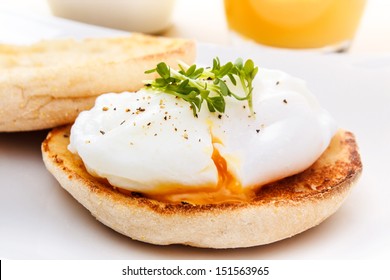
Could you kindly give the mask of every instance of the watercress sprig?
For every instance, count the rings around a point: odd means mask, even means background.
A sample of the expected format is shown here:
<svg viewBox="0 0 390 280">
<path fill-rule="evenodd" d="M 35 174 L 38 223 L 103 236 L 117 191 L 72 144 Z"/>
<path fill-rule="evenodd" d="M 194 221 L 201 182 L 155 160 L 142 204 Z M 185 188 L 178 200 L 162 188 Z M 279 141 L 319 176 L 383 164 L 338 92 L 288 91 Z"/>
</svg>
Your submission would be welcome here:
<svg viewBox="0 0 390 280">
<path fill-rule="evenodd" d="M 190 103 L 192 109 L 195 117 L 201 109 L 203 102 L 207 102 L 206 103 L 210 112 L 216 112 L 224 113 L 226 104 L 225 97 L 232 97 L 241 101 L 247 101 L 249 108 L 253 114 L 252 97 L 253 86 L 252 82 L 258 71 L 258 67 L 254 65 L 253 61 L 249 59 L 244 62 L 240 57 L 234 63 L 230 62 L 222 65 L 218 57 L 213 59 L 213 66 L 208 68 L 199 68 L 194 64 L 190 66 L 180 62 L 178 71 L 171 68 L 164 62 L 159 63 L 155 68 L 145 71 L 146 74 L 157 72 L 159 77 L 154 80 L 146 81 L 146 86 L 178 97 Z M 245 95 L 241 96 L 233 92 L 226 82 L 228 78 L 235 87 L 238 83 L 243 90 Z"/>
</svg>

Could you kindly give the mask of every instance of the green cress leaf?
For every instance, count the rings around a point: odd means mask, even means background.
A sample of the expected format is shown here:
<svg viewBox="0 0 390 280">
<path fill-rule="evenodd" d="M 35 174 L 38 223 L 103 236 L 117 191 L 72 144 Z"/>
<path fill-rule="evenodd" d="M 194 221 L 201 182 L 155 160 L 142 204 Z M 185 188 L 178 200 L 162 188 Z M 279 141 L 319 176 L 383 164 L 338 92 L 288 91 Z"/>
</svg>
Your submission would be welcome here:
<svg viewBox="0 0 390 280">
<path fill-rule="evenodd" d="M 244 68 L 243 68 L 245 72 L 246 75 L 250 76 L 254 68 L 254 64 L 252 60 L 247 60 L 244 65 Z"/>
<path fill-rule="evenodd" d="M 228 87 L 224 81 L 220 80 L 219 81 L 219 85 L 221 93 L 224 96 L 228 96 L 230 92 Z"/>
<path fill-rule="evenodd" d="M 216 97 L 211 97 L 210 99 L 213 105 L 216 110 L 216 111 L 220 112 L 224 112 L 225 110 L 225 106 L 226 104 L 224 98 L 221 96 L 214 96 Z"/>
<path fill-rule="evenodd" d="M 168 66 L 166 65 L 167 64 L 162 62 L 158 64 L 156 70 L 159 75 L 165 80 L 168 80 L 166 79 L 170 78 L 170 70 Z"/>
<path fill-rule="evenodd" d="M 258 67 L 254 65 L 253 61 L 249 59 L 244 62 L 240 57 L 234 63 L 230 62 L 222 65 L 218 57 L 213 59 L 213 64 L 212 68 L 197 68 L 196 64 L 189 66 L 184 64 L 179 64 L 179 71 L 172 69 L 164 62 L 157 64 L 156 68 L 145 71 L 146 75 L 156 72 L 161 76 L 154 80 L 145 82 L 147 87 L 167 93 L 181 98 L 189 103 L 193 111 L 194 117 L 199 112 L 204 101 L 205 101 L 210 112 L 216 112 L 224 113 L 226 105 L 225 97 L 232 97 L 241 101 L 247 100 L 251 113 L 253 113 L 252 102 L 252 94 L 253 88 L 252 83 L 258 71 Z M 234 86 L 241 85 L 245 93 L 244 97 L 234 93 L 225 82 L 227 77 Z"/>
<path fill-rule="evenodd" d="M 233 84 L 235 87 L 237 83 L 235 78 L 234 78 L 233 74 L 229 73 L 228 76 L 230 80 Z"/>
<path fill-rule="evenodd" d="M 243 62 L 242 58 L 237 58 L 235 62 L 235 65 L 237 69 L 242 69 L 243 67 Z"/>
<path fill-rule="evenodd" d="M 202 74 L 204 71 L 204 69 L 202 68 L 197 69 L 195 72 L 194 70 L 193 74 L 189 77 L 193 79 L 198 79 Z"/>
<path fill-rule="evenodd" d="M 195 64 L 193 65 L 190 67 L 189 67 L 187 71 L 182 74 L 185 74 L 185 76 L 189 77 L 194 73 L 196 69 L 196 65 Z"/>
</svg>

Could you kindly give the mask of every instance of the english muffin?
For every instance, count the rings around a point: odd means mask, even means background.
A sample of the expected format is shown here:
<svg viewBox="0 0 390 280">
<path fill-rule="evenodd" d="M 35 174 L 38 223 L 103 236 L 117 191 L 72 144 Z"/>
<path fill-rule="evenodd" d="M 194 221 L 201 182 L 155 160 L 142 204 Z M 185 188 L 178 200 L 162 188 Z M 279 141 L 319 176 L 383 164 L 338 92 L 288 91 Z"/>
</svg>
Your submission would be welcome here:
<svg viewBox="0 0 390 280">
<path fill-rule="evenodd" d="M 80 203 L 90 211 L 99 221 L 118 232 L 139 241 L 162 245 L 175 244 L 184 244 L 197 247 L 216 248 L 232 248 L 256 246 L 270 243 L 290 237 L 317 225 L 337 211 L 348 195 L 362 171 L 362 165 L 354 136 L 351 132 L 340 130 L 333 138 L 330 145 L 317 161 L 308 169 L 300 173 L 261 187 L 249 201 L 210 204 L 172 203 L 159 201 L 135 192 L 124 193 L 114 188 L 105 180 L 98 179 L 88 173 L 82 160 L 66 148 L 69 144 L 70 125 L 52 130 L 42 145 L 43 159 L 47 168 L 64 188 Z"/>
<path fill-rule="evenodd" d="M 144 71 L 151 68 L 160 61 L 164 61 L 170 65 L 176 65 L 178 60 L 192 63 L 195 58 L 195 44 L 192 40 L 156 37 L 135 33 L 129 36 L 117 38 L 93 38 L 81 40 L 68 39 L 64 40 L 47 40 L 28 46 L 6 45 L 0 45 L 0 132 L 25 131 L 51 128 L 73 122 L 79 113 L 92 107 L 97 96 L 103 93 L 110 92 L 134 91 L 143 86 L 142 80 L 146 78 Z"/>
</svg>

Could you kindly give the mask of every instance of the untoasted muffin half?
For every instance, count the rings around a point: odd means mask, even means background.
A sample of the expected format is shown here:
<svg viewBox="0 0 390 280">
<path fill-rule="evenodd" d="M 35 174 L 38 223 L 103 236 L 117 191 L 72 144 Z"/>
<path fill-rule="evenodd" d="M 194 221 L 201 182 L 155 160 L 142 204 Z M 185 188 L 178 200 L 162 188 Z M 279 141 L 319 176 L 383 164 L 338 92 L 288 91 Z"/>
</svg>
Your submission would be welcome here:
<svg viewBox="0 0 390 280">
<path fill-rule="evenodd" d="M 143 86 L 142 80 L 151 77 L 143 72 L 152 68 L 159 62 L 163 61 L 170 65 L 177 65 L 178 60 L 192 64 L 195 58 L 196 46 L 193 40 L 157 37 L 134 33 L 130 36 L 117 38 L 98 38 L 79 40 L 52 40 L 44 41 L 28 46 L 0 45 L 0 132 L 10 131 L 25 131 L 51 128 L 73 122 L 79 113 L 92 107 L 97 96 L 103 93 L 112 92 L 135 91 Z"/>
<path fill-rule="evenodd" d="M 167 203 L 148 198 L 138 193 L 125 194 L 115 189 L 105 181 L 91 176 L 86 170 L 80 157 L 68 151 L 70 127 L 64 126 L 51 131 L 42 145 L 43 160 L 47 168 L 64 188 L 80 203 L 90 211 L 99 221 L 120 233 L 140 241 L 161 245 L 176 244 L 184 244 L 197 247 L 216 248 L 232 248 L 256 246 L 270 243 L 290 237 L 317 225 L 334 213 L 343 203 L 362 171 L 362 164 L 354 136 L 351 132 L 340 130 L 333 138 L 328 148 L 312 166 L 303 172 L 264 186 L 259 189 L 254 197 L 247 201 L 226 203 L 197 205 L 186 203 Z"/>
</svg>

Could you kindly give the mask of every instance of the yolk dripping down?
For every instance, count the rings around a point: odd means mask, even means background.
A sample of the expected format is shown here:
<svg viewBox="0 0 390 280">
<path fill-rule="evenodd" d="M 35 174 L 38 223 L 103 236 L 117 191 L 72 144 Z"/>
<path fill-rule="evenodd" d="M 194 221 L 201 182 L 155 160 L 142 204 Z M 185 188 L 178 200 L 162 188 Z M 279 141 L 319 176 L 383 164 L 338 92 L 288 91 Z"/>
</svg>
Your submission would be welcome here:
<svg viewBox="0 0 390 280">
<path fill-rule="evenodd" d="M 206 186 L 190 188 L 173 184 L 161 185 L 155 193 L 149 194 L 144 194 L 145 196 L 162 202 L 175 203 L 187 203 L 200 205 L 201 204 L 210 204 L 230 202 L 240 202 L 249 200 L 253 195 L 253 190 L 244 190 L 241 184 L 228 169 L 226 160 L 222 157 L 217 149 L 213 145 L 212 159 L 218 171 L 218 181 L 216 186 Z M 220 143 L 220 141 L 213 136 L 213 143 Z M 129 193 L 129 191 L 120 189 L 123 193 Z"/>
<path fill-rule="evenodd" d="M 213 150 L 212 157 L 218 171 L 218 181 L 217 186 L 211 186 L 203 188 L 200 190 L 195 188 L 185 189 L 180 192 L 180 188 L 167 188 L 168 191 L 163 192 L 160 194 L 147 195 L 151 198 L 158 200 L 158 201 L 176 203 L 187 202 L 193 204 L 204 204 L 240 201 L 247 200 L 251 194 L 246 191 L 244 191 L 239 181 L 237 181 L 233 174 L 228 171 L 226 161 L 220 154 L 218 150 L 214 148 Z"/>
</svg>

